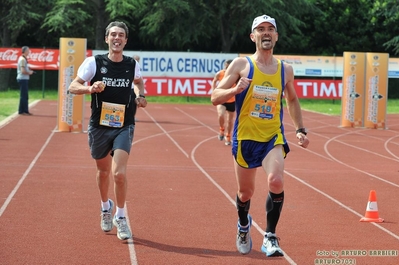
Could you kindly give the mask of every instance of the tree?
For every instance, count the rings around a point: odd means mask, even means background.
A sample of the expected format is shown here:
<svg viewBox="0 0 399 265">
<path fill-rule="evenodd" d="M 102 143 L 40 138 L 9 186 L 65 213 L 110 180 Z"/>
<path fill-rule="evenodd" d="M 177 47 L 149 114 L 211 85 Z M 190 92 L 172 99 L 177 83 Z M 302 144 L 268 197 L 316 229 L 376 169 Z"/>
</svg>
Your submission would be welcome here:
<svg viewBox="0 0 399 265">
<path fill-rule="evenodd" d="M 64 37 L 86 38 L 89 46 L 93 46 L 94 49 L 105 49 L 104 36 L 104 32 L 105 24 L 108 18 L 108 17 L 105 11 L 105 0 L 57 0 L 50 12 L 47 13 L 44 23 L 41 27 L 46 32 L 54 34 L 59 38 Z"/>
<path fill-rule="evenodd" d="M 279 36 L 279 42 L 275 49 L 275 54 L 330 55 L 334 53 L 338 55 L 349 50 L 399 53 L 399 23 L 399 3 L 395 0 L 256 0 L 249 1 L 241 0 L 106 0 L 1 0 L 0 21 L 2 28 L 0 34 L 1 46 L 8 47 L 28 45 L 32 47 L 59 47 L 59 37 L 78 37 L 87 39 L 88 49 L 106 49 L 104 38 L 104 31 L 109 22 L 115 20 L 126 22 L 129 27 L 129 39 L 126 50 L 222 52 L 253 53 L 254 46 L 249 37 L 252 18 L 266 13 L 276 18 Z M 0 89 L 8 89 L 9 70 L 0 70 Z M 52 5 L 50 12 L 42 12 Z"/>
<path fill-rule="evenodd" d="M 170 0 L 127 0 L 123 1 L 115 0 L 106 0 L 107 3 L 106 10 L 109 14 L 111 20 L 119 19 L 117 20 L 127 21 L 133 32 L 129 35 L 134 37 L 134 41 L 142 43 L 141 47 L 149 47 L 153 49 L 185 50 L 192 43 L 198 43 L 200 37 L 206 36 L 204 25 L 203 21 L 207 21 L 207 14 L 202 7 L 202 1 Z M 200 28 L 193 30 L 187 26 L 190 25 Z"/>
<path fill-rule="evenodd" d="M 399 2 L 396 0 L 382 0 L 378 1 L 375 1 L 371 12 L 372 16 L 372 20 L 373 25 L 383 25 L 382 30 L 376 32 L 376 38 L 381 39 L 385 39 L 383 38 L 387 36 L 387 32 L 389 37 L 388 41 L 384 42 L 383 46 L 387 48 L 387 49 L 392 48 L 394 54 L 399 55 L 399 35 L 394 36 L 399 30 Z"/>
<path fill-rule="evenodd" d="M 232 47 L 236 46 L 237 38 L 241 37 L 245 38 L 245 41 L 249 40 L 250 27 L 254 17 L 264 14 L 266 9 L 269 15 L 273 15 L 281 25 L 281 31 L 284 32 L 287 26 L 297 31 L 301 22 L 297 17 L 303 13 L 315 8 L 313 4 L 308 0 L 254 0 L 252 1 L 240 0 L 233 1 L 229 0 L 201 0 L 195 1 L 173 0 L 141 0 L 136 2 L 138 9 L 137 11 L 140 18 L 140 39 L 147 43 L 153 42 L 162 49 L 196 50 L 203 51 L 209 48 L 223 52 L 231 52 Z M 263 10 L 255 9 L 254 7 L 261 6 Z M 251 47 L 253 51 L 253 44 Z"/>
<path fill-rule="evenodd" d="M 398 5 L 397 1 L 391 0 L 380 1 L 358 0 L 325 0 L 321 1 L 317 1 L 317 7 L 324 11 L 316 15 L 308 14 L 302 18 L 306 25 L 301 27 L 304 34 L 295 36 L 298 41 L 298 46 L 297 53 L 312 55 L 312 54 L 329 55 L 335 54 L 342 55 L 344 51 L 375 52 L 386 52 L 390 53 L 394 52 L 395 42 L 395 33 L 399 31 L 398 18 Z M 396 47 L 398 47 L 398 42 L 396 42 Z M 307 44 L 304 47 L 303 43 Z"/>
<path fill-rule="evenodd" d="M 44 8 L 49 5 L 51 0 L 3 0 L 2 3 L 2 7 L 0 10 L 0 21 L 2 28 L 0 37 L 1 47 L 12 47 L 16 46 L 16 41 L 22 31 L 27 28 L 32 24 L 43 19 L 43 12 Z M 0 69 L 0 91 L 8 90 L 8 84 L 10 77 L 10 69 Z M 30 45 L 29 42 L 23 45 Z"/>
</svg>

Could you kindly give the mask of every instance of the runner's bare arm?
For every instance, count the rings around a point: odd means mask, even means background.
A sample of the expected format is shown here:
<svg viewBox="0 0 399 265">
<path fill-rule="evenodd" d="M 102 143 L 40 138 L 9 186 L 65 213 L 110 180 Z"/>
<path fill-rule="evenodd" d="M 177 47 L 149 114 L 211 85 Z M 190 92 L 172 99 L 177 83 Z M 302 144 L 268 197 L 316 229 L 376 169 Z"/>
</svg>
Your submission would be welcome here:
<svg viewBox="0 0 399 265">
<path fill-rule="evenodd" d="M 232 62 L 227 69 L 224 77 L 220 82 L 218 86 L 212 92 L 211 101 L 213 105 L 217 105 L 221 104 L 225 102 L 232 97 L 241 92 L 249 85 L 252 80 L 244 77 L 249 70 L 249 66 L 247 66 L 247 60 L 242 57 L 236 57 Z M 234 88 L 232 88 L 236 82 L 237 84 Z M 239 79 L 238 84 L 237 82 L 238 78 Z"/>
<path fill-rule="evenodd" d="M 69 92 L 73 94 L 86 94 L 99 93 L 103 91 L 105 87 L 105 85 L 103 82 L 99 81 L 94 82 L 93 85 L 89 86 L 85 85 L 85 81 L 78 77 L 76 77 L 71 83 L 68 89 Z"/>
<path fill-rule="evenodd" d="M 304 128 L 300 104 L 298 97 L 295 90 L 294 83 L 294 77 L 292 65 L 284 64 L 285 70 L 286 85 L 285 86 L 284 93 L 288 111 L 291 118 L 294 124 L 296 130 L 300 128 Z M 299 133 L 295 135 L 299 141 L 298 144 L 305 148 L 308 146 L 309 142 L 305 134 Z"/>
<path fill-rule="evenodd" d="M 140 77 L 141 78 L 134 79 L 134 85 L 137 89 L 138 95 L 136 96 L 143 95 L 144 95 L 145 91 L 144 86 L 144 82 L 142 78 Z"/>
<path fill-rule="evenodd" d="M 143 108 L 147 106 L 147 101 L 145 98 L 145 94 L 144 96 L 145 91 L 144 82 L 141 76 L 140 78 L 134 79 L 134 82 L 135 92 L 136 90 L 138 94 L 137 95 L 136 102 L 138 107 L 143 107 Z"/>
</svg>

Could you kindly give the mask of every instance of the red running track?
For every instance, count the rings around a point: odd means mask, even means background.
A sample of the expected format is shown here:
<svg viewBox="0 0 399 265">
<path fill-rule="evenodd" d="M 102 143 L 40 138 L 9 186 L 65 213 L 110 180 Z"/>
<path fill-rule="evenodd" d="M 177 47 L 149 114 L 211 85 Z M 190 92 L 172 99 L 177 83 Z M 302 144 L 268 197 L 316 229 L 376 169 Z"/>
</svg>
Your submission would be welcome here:
<svg viewBox="0 0 399 265">
<path fill-rule="evenodd" d="M 285 203 L 277 231 L 285 257 L 267 258 L 260 250 L 265 222 L 266 176 L 258 169 L 256 192 L 251 202 L 253 249 L 249 255 L 242 256 L 236 251 L 235 242 L 237 215 L 234 201 L 236 185 L 230 148 L 216 139 L 218 129 L 215 106 L 209 105 L 149 104 L 147 108 L 138 110 L 134 142 L 128 167 L 129 183 L 126 207 L 134 238 L 125 242 L 117 239 L 115 230 L 105 234 L 99 227 L 100 201 L 95 180 L 95 163 L 90 157 L 86 133 L 56 132 L 57 103 L 53 101 L 41 101 L 31 108 L 35 116 L 16 116 L 0 127 L 0 145 L 3 153 L 0 159 L 0 264 L 251 264 L 338 264 L 399 264 L 399 206 L 399 115 L 387 115 L 387 130 L 340 127 L 340 118 L 304 111 L 304 119 L 311 143 L 308 149 L 299 148 L 295 142 L 294 129 L 288 115 L 285 122 L 286 134 L 292 148 L 286 160 L 285 183 Z M 376 190 L 380 217 L 385 219 L 384 224 L 358 222 L 365 213 L 370 190 Z M 85 114 L 90 114 L 88 105 Z"/>
</svg>

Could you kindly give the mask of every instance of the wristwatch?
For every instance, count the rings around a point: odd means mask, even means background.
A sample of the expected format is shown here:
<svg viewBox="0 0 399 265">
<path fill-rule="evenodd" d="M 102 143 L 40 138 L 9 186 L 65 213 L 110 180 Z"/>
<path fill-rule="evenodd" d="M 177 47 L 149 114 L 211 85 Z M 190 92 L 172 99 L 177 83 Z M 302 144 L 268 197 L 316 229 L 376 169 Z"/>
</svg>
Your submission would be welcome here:
<svg viewBox="0 0 399 265">
<path fill-rule="evenodd" d="M 296 134 L 301 133 L 305 135 L 307 135 L 307 129 L 305 128 L 300 128 L 296 130 Z"/>
<path fill-rule="evenodd" d="M 139 94 L 139 97 L 144 98 L 145 98 L 145 96 L 141 94 Z"/>
</svg>

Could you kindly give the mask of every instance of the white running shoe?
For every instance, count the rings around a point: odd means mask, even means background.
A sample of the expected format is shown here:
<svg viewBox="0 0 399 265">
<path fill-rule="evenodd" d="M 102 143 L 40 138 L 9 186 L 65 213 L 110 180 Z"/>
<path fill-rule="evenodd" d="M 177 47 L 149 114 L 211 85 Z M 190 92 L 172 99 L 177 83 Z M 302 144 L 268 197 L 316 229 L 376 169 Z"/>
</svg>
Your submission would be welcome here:
<svg viewBox="0 0 399 265">
<path fill-rule="evenodd" d="M 282 249 L 279 246 L 278 240 L 279 240 L 275 234 L 268 232 L 270 233 L 266 233 L 265 238 L 264 236 L 263 243 L 261 249 L 262 252 L 266 254 L 267 257 L 273 257 L 284 256 Z"/>
<path fill-rule="evenodd" d="M 125 217 L 122 217 L 116 218 L 116 215 L 113 219 L 113 224 L 116 226 L 117 230 L 117 237 L 121 240 L 126 240 L 132 237 L 132 235 L 129 227 L 127 223 L 127 221 Z"/>
<path fill-rule="evenodd" d="M 112 230 L 113 226 L 112 219 L 112 215 L 114 204 L 112 200 L 110 198 L 109 200 L 110 208 L 107 210 L 101 210 L 101 215 L 100 224 L 101 228 L 104 232 L 108 232 Z"/>
</svg>

